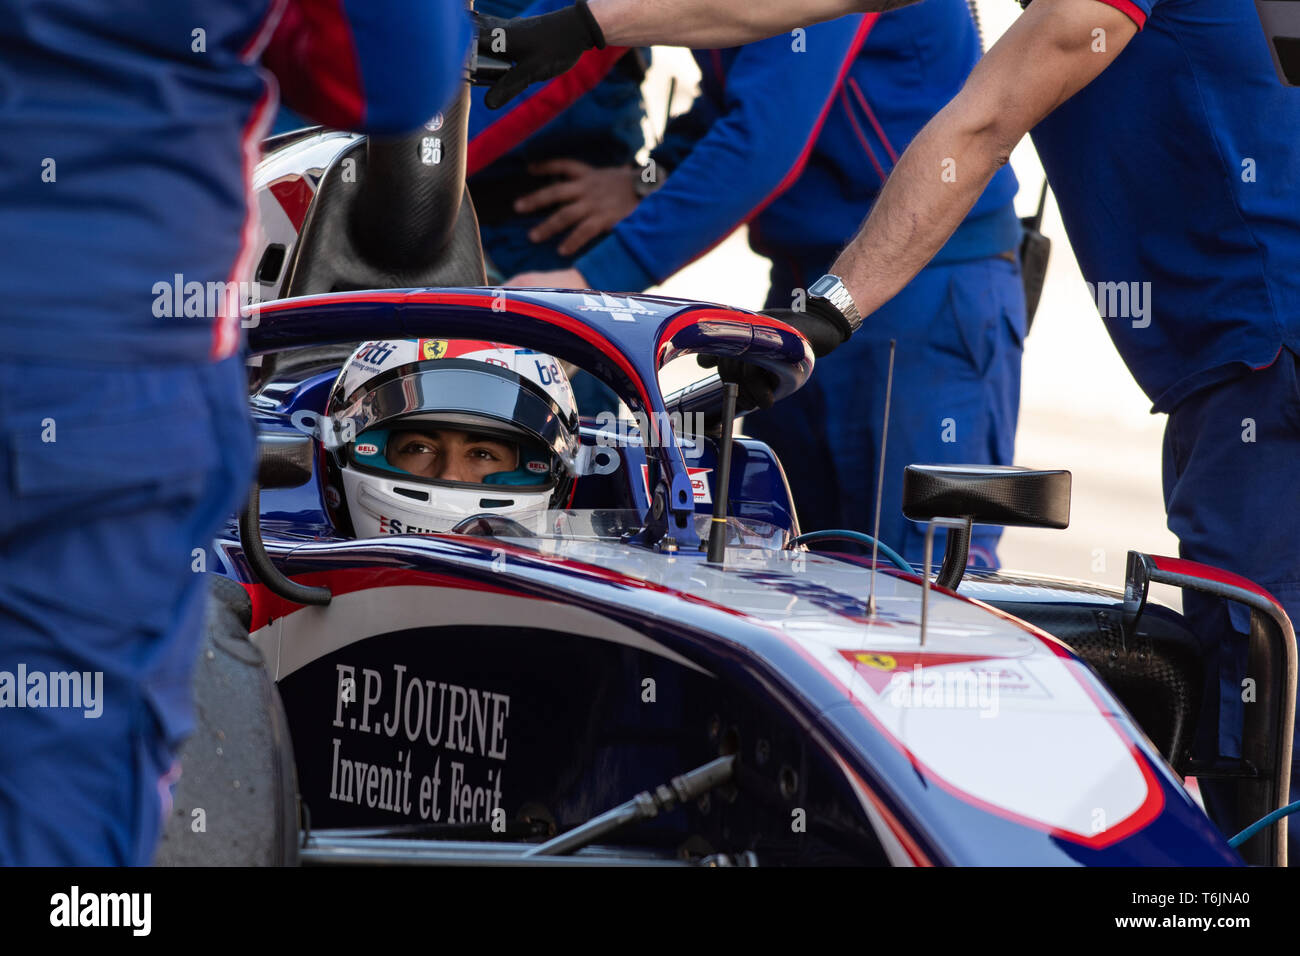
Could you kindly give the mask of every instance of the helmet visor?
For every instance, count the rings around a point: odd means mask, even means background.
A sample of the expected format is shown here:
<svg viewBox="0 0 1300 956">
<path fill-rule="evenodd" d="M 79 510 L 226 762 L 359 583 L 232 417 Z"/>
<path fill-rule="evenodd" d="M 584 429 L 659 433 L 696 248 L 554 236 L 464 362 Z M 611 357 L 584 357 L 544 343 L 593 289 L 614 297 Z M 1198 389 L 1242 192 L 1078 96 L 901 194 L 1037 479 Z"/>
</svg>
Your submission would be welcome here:
<svg viewBox="0 0 1300 956">
<path fill-rule="evenodd" d="M 336 435 L 344 440 L 357 435 L 356 441 L 346 443 L 353 452 L 362 435 L 378 427 L 394 431 L 415 420 L 473 431 L 490 432 L 498 429 L 526 445 L 535 443 L 550 452 L 570 473 L 576 472 L 576 460 L 581 447 L 576 421 L 570 421 L 544 390 L 511 371 L 474 361 L 440 360 L 434 367 L 404 366 L 379 376 L 348 406 L 332 417 Z M 359 456 L 356 463 L 368 464 Z"/>
<path fill-rule="evenodd" d="M 555 466 L 552 453 L 535 441 L 528 441 L 515 432 L 490 427 L 475 427 L 475 423 L 461 419 L 433 420 L 422 417 L 392 422 L 390 427 L 368 429 L 348 446 L 350 460 L 359 470 L 398 476 L 420 482 L 486 489 L 510 486 L 522 491 L 541 491 L 553 487 Z"/>
</svg>

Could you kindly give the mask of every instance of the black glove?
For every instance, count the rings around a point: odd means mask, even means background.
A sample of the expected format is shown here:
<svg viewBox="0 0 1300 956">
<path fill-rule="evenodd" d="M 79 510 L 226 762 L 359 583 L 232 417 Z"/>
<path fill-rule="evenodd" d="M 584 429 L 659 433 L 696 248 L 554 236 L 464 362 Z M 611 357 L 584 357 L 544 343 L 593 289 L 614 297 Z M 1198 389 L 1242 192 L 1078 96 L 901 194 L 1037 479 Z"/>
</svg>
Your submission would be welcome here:
<svg viewBox="0 0 1300 956">
<path fill-rule="evenodd" d="M 698 364 L 703 368 L 717 368 L 722 382 L 735 382 L 738 386 L 737 411 L 748 411 L 755 408 L 768 409 L 775 403 L 774 391 L 778 381 L 775 376 L 758 366 L 735 358 L 702 355 L 697 357 Z"/>
<path fill-rule="evenodd" d="M 606 45 L 601 29 L 585 0 L 576 0 L 573 6 L 534 17 L 506 19 L 479 14 L 478 51 L 481 55 L 503 59 L 516 64 L 491 86 L 483 101 L 490 109 L 498 109 L 534 82 L 550 79 L 569 70 L 588 49 L 604 49 Z M 498 29 L 504 31 L 504 49 L 500 34 L 494 35 Z"/>
<path fill-rule="evenodd" d="M 834 306 L 822 299 L 809 299 L 807 310 L 769 309 L 760 313 L 781 321 L 795 328 L 809 341 L 815 356 L 819 358 L 828 354 L 850 337 L 852 329 L 848 321 Z M 775 377 L 758 366 L 733 358 L 721 358 L 714 356 L 700 356 L 697 361 L 700 366 L 706 368 L 717 367 L 722 381 L 736 383 L 739 387 L 738 402 L 747 404 L 748 408 L 769 409 L 774 402 Z"/>
<path fill-rule="evenodd" d="M 829 302 L 821 298 L 809 298 L 806 311 L 799 311 L 788 309 L 764 309 L 761 314 L 777 319 L 795 328 L 808 340 L 817 359 L 826 356 L 849 338 L 853 331 L 847 319 Z"/>
</svg>

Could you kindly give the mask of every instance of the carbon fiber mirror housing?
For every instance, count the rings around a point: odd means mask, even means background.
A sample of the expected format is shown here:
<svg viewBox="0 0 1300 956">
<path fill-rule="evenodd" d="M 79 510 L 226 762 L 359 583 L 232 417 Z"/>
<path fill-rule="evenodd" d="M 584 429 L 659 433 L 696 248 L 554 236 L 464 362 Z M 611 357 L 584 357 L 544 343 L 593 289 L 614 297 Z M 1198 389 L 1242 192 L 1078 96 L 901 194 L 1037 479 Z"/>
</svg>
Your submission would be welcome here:
<svg viewBox="0 0 1300 956">
<path fill-rule="evenodd" d="M 298 487 L 312 478 L 315 451 L 313 439 L 309 436 L 292 433 L 272 433 L 264 432 L 258 435 L 258 462 L 257 477 L 258 485 L 263 488 L 285 488 Z"/>
<path fill-rule="evenodd" d="M 902 511 L 910 520 L 925 521 L 941 517 L 969 519 L 972 523 L 1062 529 L 1069 526 L 1071 473 L 1064 470 L 1035 470 L 1014 466 L 974 465 L 910 465 L 905 468 Z"/>
<path fill-rule="evenodd" d="M 949 533 L 943 563 L 935 583 L 955 591 L 962 578 L 968 557 L 971 524 L 977 524 L 1065 529 L 1069 524 L 1071 473 L 1064 470 L 1035 470 L 1014 466 L 978 465 L 913 465 L 905 467 L 902 511 L 911 520 L 963 519 L 966 527 L 954 529 Z"/>
</svg>

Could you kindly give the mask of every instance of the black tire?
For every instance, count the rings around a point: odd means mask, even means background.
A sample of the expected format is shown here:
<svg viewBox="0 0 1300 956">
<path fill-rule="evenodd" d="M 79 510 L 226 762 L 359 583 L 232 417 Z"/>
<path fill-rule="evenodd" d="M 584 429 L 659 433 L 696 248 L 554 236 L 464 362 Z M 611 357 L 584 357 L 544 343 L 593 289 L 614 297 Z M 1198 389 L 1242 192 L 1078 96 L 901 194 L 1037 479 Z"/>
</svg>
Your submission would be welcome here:
<svg viewBox="0 0 1300 956">
<path fill-rule="evenodd" d="M 196 731 L 181 749 L 182 775 L 175 789 L 174 805 L 154 862 L 156 866 L 243 866 L 298 865 L 298 798 L 292 746 L 280 696 L 259 650 L 248 640 L 251 606 L 246 591 L 231 580 L 210 574 L 210 593 L 204 638 L 195 674 Z"/>
</svg>

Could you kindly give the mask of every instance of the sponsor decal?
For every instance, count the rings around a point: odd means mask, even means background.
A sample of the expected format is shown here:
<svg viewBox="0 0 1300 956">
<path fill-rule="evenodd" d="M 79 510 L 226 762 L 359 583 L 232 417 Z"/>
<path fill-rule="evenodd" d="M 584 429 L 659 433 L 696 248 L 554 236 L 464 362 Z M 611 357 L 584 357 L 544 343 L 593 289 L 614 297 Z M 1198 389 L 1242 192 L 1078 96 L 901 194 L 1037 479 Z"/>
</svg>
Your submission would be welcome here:
<svg viewBox="0 0 1300 956">
<path fill-rule="evenodd" d="M 550 472 L 549 466 L 545 461 L 533 460 L 526 463 L 525 467 L 528 471 L 539 474 Z"/>
<path fill-rule="evenodd" d="M 337 489 L 332 486 L 326 486 L 324 494 L 325 500 L 328 506 L 332 508 L 339 508 L 341 501 L 341 497 Z"/>
<path fill-rule="evenodd" d="M 545 363 L 538 361 L 534 358 L 534 362 L 538 379 L 543 386 L 561 383 L 561 378 L 559 370 L 555 362 Z"/>
<path fill-rule="evenodd" d="M 897 665 L 897 659 L 891 655 L 874 653 L 864 653 L 856 655 L 856 660 L 860 663 L 870 667 L 882 670 L 889 671 L 896 669 Z"/>
<path fill-rule="evenodd" d="M 420 358 L 424 360 L 432 360 L 441 359 L 445 357 L 448 350 L 448 341 L 444 339 L 425 339 L 420 341 Z"/>
<path fill-rule="evenodd" d="M 412 673 L 404 663 L 382 670 L 336 663 L 337 687 L 333 710 L 329 800 L 384 811 L 411 819 L 439 823 L 504 822 L 502 776 L 509 749 L 510 695 L 431 679 Z M 377 758 L 376 743 L 388 754 L 382 761 Z"/>
<path fill-rule="evenodd" d="M 617 297 L 602 292 L 599 299 L 593 296 L 585 294 L 581 297 L 584 304 L 578 307 L 578 311 L 589 312 L 601 312 L 608 313 L 615 321 L 630 322 L 636 322 L 635 315 L 656 315 L 654 311 L 647 309 L 638 302 L 634 302 L 631 297 L 621 300 Z"/>
<path fill-rule="evenodd" d="M 383 341 L 364 343 L 362 349 L 354 356 L 354 361 L 379 366 L 388 359 L 395 349 L 395 344 Z"/>
<path fill-rule="evenodd" d="M 855 670 L 878 695 L 890 690 L 892 702 L 897 703 L 900 696 L 919 699 L 923 691 L 940 682 L 950 685 L 965 684 L 973 688 L 993 687 L 998 698 L 1050 700 L 1051 694 L 1021 663 L 977 654 L 883 651 L 856 651 L 840 650 L 840 655 L 853 664 Z"/>
<path fill-rule="evenodd" d="M 360 456 L 373 456 L 378 454 L 379 450 L 378 446 L 372 443 L 367 442 L 365 443 L 358 443 L 355 447 L 356 454 Z"/>
<path fill-rule="evenodd" d="M 945 709 L 978 709 L 983 717 L 997 717 L 1001 687 L 996 668 L 983 668 L 978 666 L 989 659 L 977 655 L 911 652 L 845 651 L 839 653 L 853 664 L 855 668 L 881 700 L 898 709 L 924 708 Z"/>
<path fill-rule="evenodd" d="M 446 351 L 437 358 L 460 358 L 470 356 L 480 358 L 485 361 L 489 361 L 487 357 L 480 356 L 476 353 L 489 352 L 514 352 L 513 347 L 485 340 L 461 339 L 463 340 L 446 340 Z M 497 359 L 492 363 L 510 367 L 504 361 Z"/>
<path fill-rule="evenodd" d="M 859 594 L 842 592 L 812 580 L 806 574 L 793 574 L 787 569 L 753 571 L 739 570 L 734 572 L 741 578 L 767 588 L 796 597 L 846 620 L 864 623 L 870 622 L 873 628 L 890 628 L 899 624 L 918 625 L 920 620 L 913 615 L 880 607 L 874 616 L 868 616 L 864 596 Z M 841 652 L 849 655 L 855 652 Z"/>
<path fill-rule="evenodd" d="M 425 129 L 431 132 L 435 132 L 441 129 L 444 123 L 444 113 L 438 112 L 431 119 L 426 122 Z"/>
<path fill-rule="evenodd" d="M 385 534 L 435 534 L 445 529 L 434 529 L 414 526 L 399 519 L 381 515 L 379 519 L 380 525 L 380 533 Z"/>
<path fill-rule="evenodd" d="M 695 468 L 687 467 L 688 477 L 691 483 L 695 503 L 712 504 L 711 492 L 706 476 L 714 469 L 708 468 Z M 648 465 L 643 464 L 641 467 L 643 482 L 648 499 L 651 494 L 648 483 Z"/>
<path fill-rule="evenodd" d="M 1000 660 L 971 664 L 969 671 L 977 677 L 994 682 L 1003 696 L 1021 699 L 1050 699 L 1052 695 L 1041 682 L 1034 677 L 1021 664 Z"/>
<path fill-rule="evenodd" d="M 898 671 L 908 672 L 916 664 L 929 667 L 989 660 L 985 655 L 908 652 L 856 651 L 841 650 L 840 654 L 853 665 L 855 669 L 878 694 L 891 684 Z"/>
</svg>

